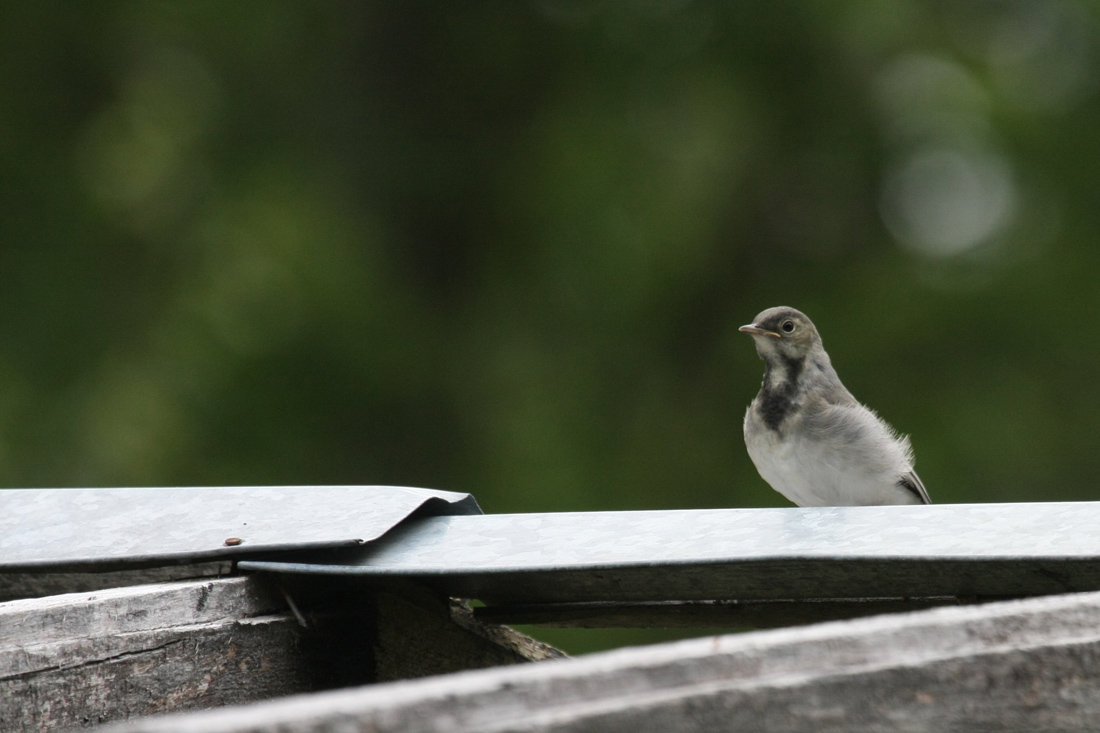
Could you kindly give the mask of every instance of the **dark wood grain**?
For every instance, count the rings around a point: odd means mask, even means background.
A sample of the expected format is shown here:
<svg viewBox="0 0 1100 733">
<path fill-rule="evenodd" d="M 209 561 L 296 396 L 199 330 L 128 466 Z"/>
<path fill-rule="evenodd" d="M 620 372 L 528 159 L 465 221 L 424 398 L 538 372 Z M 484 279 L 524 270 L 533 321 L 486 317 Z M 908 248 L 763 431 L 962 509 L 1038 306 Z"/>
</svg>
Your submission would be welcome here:
<svg viewBox="0 0 1100 733">
<path fill-rule="evenodd" d="M 1100 594 L 1092 593 L 948 608 L 635 648 L 542 665 L 486 670 L 300 697 L 250 707 L 133 722 L 110 733 L 316 733 L 336 731 L 413 732 L 429 731 L 472 732 L 639 733 L 746 731 L 838 732 L 845 731 L 1094 731 L 1100 711 Z"/>
<path fill-rule="evenodd" d="M 454 606 L 413 585 L 381 593 L 358 584 L 329 583 L 285 587 L 262 578 L 248 576 L 109 589 L 0 603 L 0 731 L 56 731 L 160 713 L 206 709 L 387 680 L 399 680 L 466 669 L 518 663 L 553 656 L 554 651 L 515 632 L 475 621 L 463 605 Z"/>
</svg>

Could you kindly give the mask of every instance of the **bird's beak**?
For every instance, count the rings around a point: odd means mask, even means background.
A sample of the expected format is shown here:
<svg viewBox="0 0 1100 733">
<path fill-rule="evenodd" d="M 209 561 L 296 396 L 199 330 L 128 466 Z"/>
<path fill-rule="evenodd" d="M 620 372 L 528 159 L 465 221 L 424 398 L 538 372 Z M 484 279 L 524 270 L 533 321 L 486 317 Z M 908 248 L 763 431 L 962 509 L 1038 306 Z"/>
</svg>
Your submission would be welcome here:
<svg viewBox="0 0 1100 733">
<path fill-rule="evenodd" d="M 761 328 L 755 324 L 750 324 L 739 327 L 739 332 L 746 333 L 755 336 L 767 336 L 775 338 L 781 338 L 780 334 L 778 333 Z"/>
</svg>

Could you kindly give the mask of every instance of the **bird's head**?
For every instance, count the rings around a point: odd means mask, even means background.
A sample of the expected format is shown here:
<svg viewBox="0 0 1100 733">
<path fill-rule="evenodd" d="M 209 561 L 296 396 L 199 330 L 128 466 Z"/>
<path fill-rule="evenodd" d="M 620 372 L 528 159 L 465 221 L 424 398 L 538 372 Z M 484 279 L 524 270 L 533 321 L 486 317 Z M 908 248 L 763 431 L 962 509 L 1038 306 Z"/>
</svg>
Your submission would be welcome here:
<svg viewBox="0 0 1100 733">
<path fill-rule="evenodd" d="M 739 328 L 740 332 L 750 334 L 753 338 L 759 355 L 767 361 L 770 357 L 785 357 L 789 359 L 801 360 L 817 349 L 822 348 L 821 339 L 812 321 L 798 310 L 783 306 L 768 309 L 758 314 L 752 323 Z"/>
</svg>

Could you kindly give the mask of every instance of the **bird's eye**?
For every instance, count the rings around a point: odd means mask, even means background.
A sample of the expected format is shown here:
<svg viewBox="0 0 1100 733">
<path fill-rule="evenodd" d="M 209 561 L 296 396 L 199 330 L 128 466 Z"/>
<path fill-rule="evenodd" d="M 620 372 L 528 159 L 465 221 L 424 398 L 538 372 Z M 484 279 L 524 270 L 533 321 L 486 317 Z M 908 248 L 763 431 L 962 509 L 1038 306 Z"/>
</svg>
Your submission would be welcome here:
<svg viewBox="0 0 1100 733">
<path fill-rule="evenodd" d="M 791 320 L 785 320 L 781 325 L 781 329 L 786 333 L 792 333 L 795 329 L 795 323 Z"/>
</svg>

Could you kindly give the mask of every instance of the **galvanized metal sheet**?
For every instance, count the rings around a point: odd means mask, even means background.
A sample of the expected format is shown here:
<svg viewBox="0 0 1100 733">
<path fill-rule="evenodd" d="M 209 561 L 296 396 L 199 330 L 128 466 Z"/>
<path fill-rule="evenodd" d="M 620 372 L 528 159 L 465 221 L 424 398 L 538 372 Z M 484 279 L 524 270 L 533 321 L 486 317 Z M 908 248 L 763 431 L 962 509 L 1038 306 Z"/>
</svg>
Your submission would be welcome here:
<svg viewBox="0 0 1100 733">
<path fill-rule="evenodd" d="M 374 544 L 322 563 L 241 562 L 241 568 L 285 572 L 416 578 L 450 594 L 509 604 L 567 602 L 966 595 L 1024 595 L 1100 589 L 1100 503 L 1057 503 L 579 513 L 445 517 L 414 520 Z"/>
<path fill-rule="evenodd" d="M 288 550 L 347 546 L 376 540 L 412 515 L 481 513 L 471 495 L 415 488 L 376 486 L 291 486 L 261 487 L 72 489 L 0 490 L 0 572 L 37 568 L 55 569 L 87 564 L 108 565 L 178 562 Z"/>
</svg>

